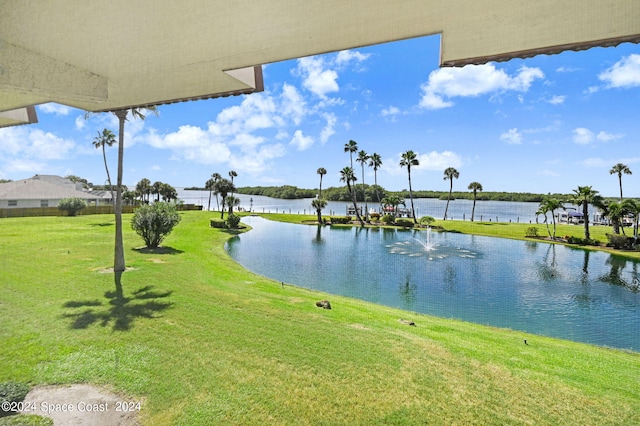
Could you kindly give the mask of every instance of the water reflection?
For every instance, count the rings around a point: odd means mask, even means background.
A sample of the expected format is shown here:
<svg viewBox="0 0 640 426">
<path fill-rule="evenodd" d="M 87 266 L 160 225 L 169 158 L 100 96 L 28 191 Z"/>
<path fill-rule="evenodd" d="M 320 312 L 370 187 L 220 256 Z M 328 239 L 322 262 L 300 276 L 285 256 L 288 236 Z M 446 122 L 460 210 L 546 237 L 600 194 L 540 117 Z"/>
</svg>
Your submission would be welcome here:
<svg viewBox="0 0 640 426">
<path fill-rule="evenodd" d="M 252 231 L 231 239 L 227 245 L 230 255 L 248 269 L 277 280 L 316 290 L 358 298 L 376 303 L 444 317 L 452 317 L 474 322 L 515 329 L 602 345 L 640 350 L 637 332 L 640 327 L 640 293 L 638 289 L 638 262 L 613 256 L 603 252 L 589 251 L 540 242 L 526 242 L 495 238 L 443 233 L 434 234 L 435 251 L 425 251 L 415 239 L 425 240 L 425 233 L 385 229 L 305 226 L 272 222 L 256 217 L 242 219 L 253 227 Z M 435 253 L 452 249 L 455 254 L 430 261 L 426 253 Z M 409 255 L 421 251 L 421 256 Z"/>
</svg>

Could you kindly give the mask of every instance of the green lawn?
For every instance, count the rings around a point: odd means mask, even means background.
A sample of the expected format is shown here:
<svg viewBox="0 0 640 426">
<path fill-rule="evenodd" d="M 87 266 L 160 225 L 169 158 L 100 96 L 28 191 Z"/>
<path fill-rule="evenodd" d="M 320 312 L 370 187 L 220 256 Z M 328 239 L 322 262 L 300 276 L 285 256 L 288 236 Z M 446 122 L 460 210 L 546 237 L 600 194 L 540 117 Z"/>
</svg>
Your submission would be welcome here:
<svg viewBox="0 0 640 426">
<path fill-rule="evenodd" d="M 275 282 L 242 269 L 224 252 L 224 243 L 232 234 L 208 227 L 211 212 L 183 212 L 183 220 L 159 251 L 135 250 L 143 241 L 125 225 L 126 264 L 132 269 L 123 274 L 126 303 L 118 303 L 113 294 L 113 276 L 104 270 L 112 265 L 114 223 L 111 216 L 15 218 L 0 221 L 0 381 L 17 380 L 32 384 L 81 383 L 103 384 L 133 400 L 142 399 L 142 421 L 146 424 L 339 424 L 551 424 L 640 424 L 640 354 L 609 349 L 400 311 L 338 296 L 318 293 Z M 334 309 L 320 310 L 313 302 L 328 297 Z M 417 328 L 399 323 L 399 318 L 415 320 Z"/>
</svg>

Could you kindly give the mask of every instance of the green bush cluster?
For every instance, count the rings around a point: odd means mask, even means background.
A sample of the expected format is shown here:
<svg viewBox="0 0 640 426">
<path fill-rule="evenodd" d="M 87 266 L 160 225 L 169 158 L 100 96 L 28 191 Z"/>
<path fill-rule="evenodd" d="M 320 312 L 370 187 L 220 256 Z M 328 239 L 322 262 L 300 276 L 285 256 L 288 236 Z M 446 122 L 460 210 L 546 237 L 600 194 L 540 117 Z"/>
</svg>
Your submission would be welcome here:
<svg viewBox="0 0 640 426">
<path fill-rule="evenodd" d="M 226 222 L 226 226 L 230 229 L 237 229 L 241 219 L 238 215 L 232 213 L 227 216 Z"/>
<path fill-rule="evenodd" d="M 376 221 L 380 220 L 381 215 L 379 214 L 381 213 L 374 212 L 369 215 L 371 221 Z"/>
<path fill-rule="evenodd" d="M 30 386 L 28 384 L 17 382 L 4 382 L 0 384 L 0 404 L 5 403 L 19 402 L 23 401 L 26 396 L 30 390 Z"/>
<path fill-rule="evenodd" d="M 227 224 L 225 220 L 223 219 L 216 218 L 212 218 L 211 220 L 210 218 L 210 225 L 212 228 L 216 228 L 223 229 L 227 227 Z"/>
<path fill-rule="evenodd" d="M 431 216 L 424 216 L 419 219 L 419 223 L 422 225 L 426 225 L 429 226 L 435 222 L 435 218 Z"/>
<path fill-rule="evenodd" d="M 149 205 L 143 205 L 135 210 L 132 220 L 131 225 L 135 232 L 143 238 L 148 248 L 157 248 L 166 236 L 170 234 L 174 227 L 180 222 L 181 218 L 174 203 L 158 202 Z"/>
<path fill-rule="evenodd" d="M 538 228 L 533 226 L 526 228 L 525 235 L 527 237 L 538 237 Z"/>
<path fill-rule="evenodd" d="M 395 219 L 393 215 L 389 214 L 384 214 L 386 215 L 382 216 L 382 220 L 385 224 L 389 225 L 394 223 Z"/>
<path fill-rule="evenodd" d="M 395 220 L 396 225 L 407 228 L 410 228 L 414 226 L 414 224 L 413 220 L 404 218 L 399 218 Z"/>
<path fill-rule="evenodd" d="M 608 243 L 607 245 L 613 248 L 618 249 L 628 249 L 632 248 L 634 240 L 633 238 L 630 238 L 624 235 L 614 234 L 606 234 L 608 239 Z"/>
<path fill-rule="evenodd" d="M 59 210 L 66 212 L 68 216 L 74 216 L 80 211 L 87 207 L 87 203 L 83 199 L 77 198 L 66 198 L 59 201 L 58 206 L 57 206 Z"/>
<path fill-rule="evenodd" d="M 595 246 L 599 245 L 599 241 L 589 238 L 591 239 L 577 237 L 573 236 L 570 236 L 567 240 L 568 244 L 587 245 L 593 245 Z"/>
<path fill-rule="evenodd" d="M 330 218 L 332 224 L 347 224 L 351 223 L 352 219 L 351 216 L 333 216 Z"/>
</svg>

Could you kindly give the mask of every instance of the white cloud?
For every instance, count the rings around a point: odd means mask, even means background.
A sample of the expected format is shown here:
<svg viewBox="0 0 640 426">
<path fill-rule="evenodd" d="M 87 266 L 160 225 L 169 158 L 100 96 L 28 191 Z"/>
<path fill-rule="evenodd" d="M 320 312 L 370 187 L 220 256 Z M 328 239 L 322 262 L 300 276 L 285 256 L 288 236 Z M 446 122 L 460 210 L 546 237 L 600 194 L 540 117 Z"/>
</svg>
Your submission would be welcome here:
<svg viewBox="0 0 640 426">
<path fill-rule="evenodd" d="M 556 105 L 563 104 L 566 99 L 566 96 L 558 95 L 553 95 L 547 102 L 553 105 Z"/>
<path fill-rule="evenodd" d="M 540 171 L 539 170 L 538 175 L 544 176 L 557 177 L 561 176 L 561 174 L 555 171 L 547 169 L 544 169 Z"/>
<path fill-rule="evenodd" d="M 303 78 L 303 87 L 315 94 L 321 98 L 325 98 L 328 93 L 339 91 L 339 86 L 337 82 L 338 76 L 337 72 L 330 69 L 326 69 L 326 65 L 322 57 L 315 56 L 298 59 L 296 72 Z"/>
<path fill-rule="evenodd" d="M 640 86 L 640 54 L 631 54 L 617 62 L 611 67 L 599 74 L 599 79 L 604 82 L 608 88 L 624 88 Z"/>
<path fill-rule="evenodd" d="M 628 165 L 640 162 L 640 157 L 632 157 L 613 159 L 609 159 L 597 158 L 591 157 L 593 158 L 588 158 L 582 161 L 581 165 L 588 167 L 608 168 L 609 170 L 614 164 L 621 163 Z"/>
<path fill-rule="evenodd" d="M 32 161 L 24 159 L 19 159 L 8 162 L 6 170 L 11 172 L 26 173 L 36 173 L 41 172 L 46 167 L 46 163 Z"/>
<path fill-rule="evenodd" d="M 603 131 L 601 131 L 597 134 L 596 138 L 600 141 L 604 142 L 608 142 L 616 140 L 621 138 L 625 136 L 622 134 L 613 134 Z"/>
<path fill-rule="evenodd" d="M 520 132 L 519 132 L 517 128 L 512 128 L 505 132 L 500 135 L 500 139 L 504 141 L 509 144 L 521 144 L 522 142 L 522 136 Z"/>
<path fill-rule="evenodd" d="M 545 77 L 543 72 L 538 68 L 521 67 L 515 75 L 509 76 L 503 69 L 496 69 L 492 63 L 481 65 L 470 65 L 460 68 L 441 68 L 430 73 L 428 81 L 420 87 L 424 93 L 419 106 L 429 109 L 438 109 L 452 106 L 453 102 L 448 99 L 456 97 L 473 97 L 488 94 L 509 91 L 527 92 L 534 80 Z"/>
<path fill-rule="evenodd" d="M 400 114 L 400 109 L 394 106 L 390 106 L 387 108 L 382 110 L 381 113 L 381 114 L 383 117 L 388 116 L 394 116 Z"/>
<path fill-rule="evenodd" d="M 296 130 L 293 137 L 290 142 L 290 144 L 296 147 L 299 151 L 303 151 L 307 149 L 312 146 L 314 142 L 313 138 L 308 136 L 304 136 L 301 130 Z"/>
<path fill-rule="evenodd" d="M 38 110 L 44 113 L 49 114 L 53 114 L 61 116 L 67 116 L 71 111 L 70 107 L 54 103 L 46 103 L 38 106 Z"/>
<path fill-rule="evenodd" d="M 364 54 L 360 52 L 348 50 L 338 52 L 336 59 L 336 64 L 341 65 L 346 64 L 352 62 L 357 62 L 359 63 L 364 61 L 370 57 L 370 54 Z"/>
<path fill-rule="evenodd" d="M 326 125 L 322 130 L 320 134 L 320 141 L 323 145 L 335 132 L 334 130 L 337 120 L 337 116 L 333 113 L 325 113 L 321 114 L 326 121 Z"/>
<path fill-rule="evenodd" d="M 578 144 L 588 144 L 593 141 L 595 136 L 593 132 L 589 129 L 580 127 L 573 130 L 573 141 Z"/>
<path fill-rule="evenodd" d="M 285 83 L 283 87 L 281 96 L 282 100 L 282 112 L 285 116 L 289 116 L 296 125 L 300 124 L 302 118 L 307 114 L 305 101 L 297 90 L 296 87 Z"/>
<path fill-rule="evenodd" d="M 0 145 L 0 151 L 13 157 L 17 160 L 22 157 L 39 160 L 50 160 L 65 159 L 76 145 L 73 141 L 59 137 L 50 132 L 45 132 L 40 129 L 33 129 L 25 127 L 14 127 L 10 128 L 0 129 L 0 138 L 2 142 Z"/>
<path fill-rule="evenodd" d="M 86 123 L 86 119 L 82 116 L 77 116 L 75 120 L 75 127 L 77 130 L 81 130 L 85 127 Z"/>
<path fill-rule="evenodd" d="M 445 151 L 441 152 L 433 151 L 429 153 L 418 155 L 420 165 L 415 167 L 423 170 L 440 171 L 450 167 L 459 168 L 462 164 L 462 160 L 458 154 L 450 151 Z"/>
</svg>

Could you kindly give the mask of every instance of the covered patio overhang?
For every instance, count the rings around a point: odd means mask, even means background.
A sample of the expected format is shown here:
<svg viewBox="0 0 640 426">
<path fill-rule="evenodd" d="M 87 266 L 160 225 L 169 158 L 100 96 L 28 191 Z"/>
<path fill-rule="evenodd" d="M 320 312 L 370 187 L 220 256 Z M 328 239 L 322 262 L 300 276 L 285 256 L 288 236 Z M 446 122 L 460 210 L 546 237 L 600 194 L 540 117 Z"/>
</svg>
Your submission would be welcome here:
<svg viewBox="0 0 640 426">
<path fill-rule="evenodd" d="M 58 0 L 54 2 L 14 0 L 0 0 L 0 127 L 36 121 L 33 105 L 54 102 L 94 112 L 250 93 L 263 90 L 261 65 L 301 57 L 434 34 L 441 34 L 441 66 L 457 66 L 618 44 L 624 42 L 640 42 L 640 3 L 636 0 L 586 0 L 574 1 L 538 0 L 402 0 L 309 0 L 243 1 L 205 0 L 176 1 L 158 0 L 128 0 L 94 1 Z"/>
</svg>

